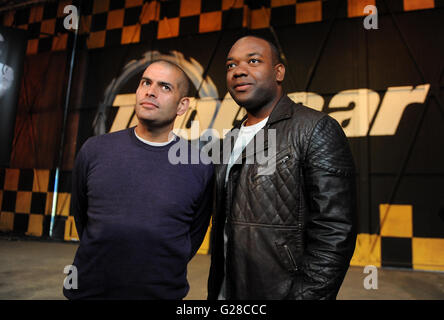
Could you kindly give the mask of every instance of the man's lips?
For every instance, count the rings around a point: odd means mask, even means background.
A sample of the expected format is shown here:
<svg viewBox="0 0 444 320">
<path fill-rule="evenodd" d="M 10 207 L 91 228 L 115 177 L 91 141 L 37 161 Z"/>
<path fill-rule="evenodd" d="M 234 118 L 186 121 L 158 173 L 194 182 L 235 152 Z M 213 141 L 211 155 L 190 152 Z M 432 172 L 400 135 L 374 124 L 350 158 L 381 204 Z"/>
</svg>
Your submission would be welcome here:
<svg viewBox="0 0 444 320">
<path fill-rule="evenodd" d="M 150 109 L 155 109 L 159 107 L 155 104 L 151 102 L 146 101 L 142 101 L 141 103 L 140 101 L 140 105 L 145 108 Z"/>
<path fill-rule="evenodd" d="M 251 87 L 253 85 L 250 83 L 239 83 L 234 86 L 234 90 L 237 91 L 245 91 Z"/>
</svg>

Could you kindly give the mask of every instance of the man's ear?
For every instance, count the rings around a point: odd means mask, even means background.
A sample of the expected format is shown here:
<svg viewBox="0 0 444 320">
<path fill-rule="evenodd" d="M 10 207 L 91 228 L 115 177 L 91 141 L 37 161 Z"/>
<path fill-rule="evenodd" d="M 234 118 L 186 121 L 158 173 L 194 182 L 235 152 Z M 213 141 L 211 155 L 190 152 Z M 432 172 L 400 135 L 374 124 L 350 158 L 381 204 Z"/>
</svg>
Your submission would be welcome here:
<svg viewBox="0 0 444 320">
<path fill-rule="evenodd" d="M 180 99 L 177 109 L 177 116 L 181 116 L 182 115 L 188 110 L 190 102 L 190 98 L 188 97 L 184 97 Z"/>
<path fill-rule="evenodd" d="M 275 69 L 276 79 L 277 82 L 282 82 L 284 79 L 285 75 L 285 71 L 286 71 L 285 67 L 282 63 L 278 63 L 280 64 L 275 65 Z"/>
</svg>

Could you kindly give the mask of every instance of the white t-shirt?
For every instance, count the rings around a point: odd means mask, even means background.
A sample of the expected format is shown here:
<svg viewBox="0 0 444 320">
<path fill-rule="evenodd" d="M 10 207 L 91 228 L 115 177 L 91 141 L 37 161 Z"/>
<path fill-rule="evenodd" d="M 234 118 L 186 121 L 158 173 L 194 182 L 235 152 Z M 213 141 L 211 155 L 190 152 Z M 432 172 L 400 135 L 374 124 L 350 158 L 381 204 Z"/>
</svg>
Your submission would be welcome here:
<svg viewBox="0 0 444 320">
<path fill-rule="evenodd" d="M 134 133 L 137 138 L 142 142 L 151 146 L 159 147 L 160 146 L 165 146 L 169 144 L 170 143 L 175 140 L 176 136 L 175 134 L 172 134 L 172 136 L 170 140 L 166 142 L 155 142 L 149 141 L 145 139 L 144 139 L 137 135 L 136 130 L 134 130 Z"/>
<path fill-rule="evenodd" d="M 254 137 L 260 129 L 264 127 L 268 120 L 268 117 L 253 125 L 249 126 L 244 126 L 245 122 L 241 125 L 239 132 L 238 138 L 237 138 L 230 157 L 228 165 L 225 180 L 225 184 L 228 180 L 229 172 L 236 161 L 242 153 L 243 150 Z"/>
<path fill-rule="evenodd" d="M 232 152 L 230 156 L 225 179 L 225 183 L 227 183 L 230 170 L 236 161 L 241 155 L 243 150 L 259 131 L 264 127 L 268 120 L 268 117 L 261 121 L 256 124 L 249 126 L 244 126 L 245 121 L 241 126 L 238 137 L 233 148 Z M 224 277 L 222 285 L 221 290 L 218 296 L 218 300 L 226 300 L 226 277 Z M 226 260 L 226 254 L 227 242 L 228 238 L 224 226 L 224 257 Z"/>
</svg>

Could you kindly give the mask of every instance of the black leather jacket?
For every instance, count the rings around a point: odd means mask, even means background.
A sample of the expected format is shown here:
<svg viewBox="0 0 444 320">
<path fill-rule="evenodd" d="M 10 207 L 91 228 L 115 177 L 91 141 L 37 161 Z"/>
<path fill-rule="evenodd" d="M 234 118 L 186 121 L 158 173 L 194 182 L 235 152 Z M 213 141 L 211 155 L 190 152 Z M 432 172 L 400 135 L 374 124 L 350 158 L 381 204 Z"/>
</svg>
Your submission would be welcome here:
<svg viewBox="0 0 444 320">
<path fill-rule="evenodd" d="M 276 129 L 276 138 L 275 172 L 267 175 L 260 175 L 261 164 L 245 161 L 249 158 L 248 150 L 243 150 L 242 163 L 233 165 L 230 171 L 228 181 L 225 187 L 226 164 L 216 165 L 216 189 L 211 246 L 212 257 L 208 287 L 208 300 L 217 299 L 225 272 L 223 233 L 225 221 L 228 235 L 226 267 L 227 299 L 335 299 L 345 275 L 355 248 L 356 234 L 355 226 L 356 202 L 355 168 L 347 138 L 338 123 L 329 116 L 294 102 L 284 95 L 271 114 L 264 130 L 266 138 L 269 129 Z M 224 140 L 224 151 L 231 153 L 231 149 L 226 147 L 227 143 L 236 139 L 236 130 L 232 130 Z M 270 148 L 270 139 L 265 139 L 264 147 L 257 147 L 254 151 L 255 156 Z"/>
</svg>

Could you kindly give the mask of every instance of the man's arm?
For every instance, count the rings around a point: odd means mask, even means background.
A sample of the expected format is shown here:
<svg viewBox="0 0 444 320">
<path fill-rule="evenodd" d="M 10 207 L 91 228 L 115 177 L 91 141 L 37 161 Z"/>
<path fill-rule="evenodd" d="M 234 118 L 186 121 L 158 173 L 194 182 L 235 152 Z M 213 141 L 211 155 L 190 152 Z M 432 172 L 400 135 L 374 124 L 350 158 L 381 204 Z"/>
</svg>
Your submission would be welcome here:
<svg viewBox="0 0 444 320">
<path fill-rule="evenodd" d="M 200 200 L 193 220 L 190 228 L 191 248 L 190 260 L 195 255 L 199 248 L 204 238 L 207 231 L 210 219 L 213 202 L 213 185 L 214 183 L 213 170 L 211 170 L 211 176 L 204 190 Z"/>
<path fill-rule="evenodd" d="M 306 244 L 301 266 L 300 275 L 302 286 L 302 291 L 299 298 L 306 299 L 335 299 L 347 271 L 349 263 L 354 251 L 356 238 L 356 197 L 355 168 L 348 141 L 342 129 L 336 121 L 328 116 L 324 116 L 317 124 L 309 141 L 304 167 L 304 188 L 308 212 L 305 222 L 305 238 Z"/>
<path fill-rule="evenodd" d="M 85 158 L 85 150 L 82 146 L 82 148 L 78 154 L 75 163 L 72 176 L 72 183 L 71 204 L 70 208 L 72 216 L 74 216 L 77 232 L 79 236 L 80 240 L 87 222 L 87 210 L 88 206 L 87 191 L 87 183 L 86 179 L 87 175 L 87 162 Z"/>
</svg>

